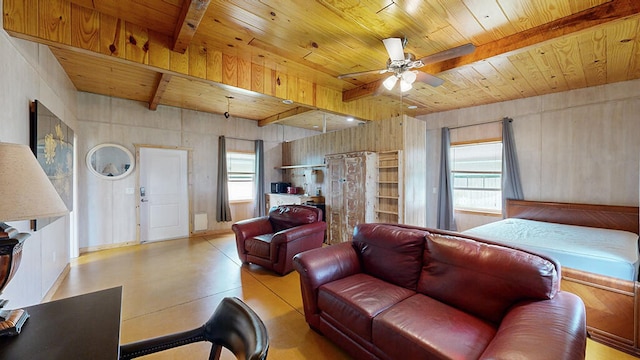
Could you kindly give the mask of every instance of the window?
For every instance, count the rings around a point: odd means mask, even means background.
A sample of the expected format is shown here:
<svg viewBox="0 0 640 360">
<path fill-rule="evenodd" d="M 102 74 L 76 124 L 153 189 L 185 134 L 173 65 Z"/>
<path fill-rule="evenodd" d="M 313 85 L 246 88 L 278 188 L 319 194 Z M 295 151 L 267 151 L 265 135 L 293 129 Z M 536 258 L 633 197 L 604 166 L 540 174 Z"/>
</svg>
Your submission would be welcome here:
<svg viewBox="0 0 640 360">
<path fill-rule="evenodd" d="M 489 143 L 479 143 L 451 146 L 450 152 L 453 181 L 453 201 L 455 210 L 465 210 L 498 213 L 502 211 L 501 181 L 502 161 L 502 142 L 491 142 Z"/>
<path fill-rule="evenodd" d="M 228 179 L 229 201 L 245 201 L 254 199 L 255 167 L 255 154 L 251 153 L 227 152 L 227 165 Z"/>
</svg>

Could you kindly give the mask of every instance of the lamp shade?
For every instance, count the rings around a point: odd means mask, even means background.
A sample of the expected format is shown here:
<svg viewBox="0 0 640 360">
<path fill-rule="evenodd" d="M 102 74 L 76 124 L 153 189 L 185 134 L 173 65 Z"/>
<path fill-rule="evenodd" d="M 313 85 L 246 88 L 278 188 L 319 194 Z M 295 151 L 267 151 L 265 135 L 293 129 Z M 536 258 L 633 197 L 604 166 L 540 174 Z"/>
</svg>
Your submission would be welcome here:
<svg viewBox="0 0 640 360">
<path fill-rule="evenodd" d="M 401 92 L 405 92 L 410 90 L 412 89 L 412 85 L 411 83 L 406 81 L 403 79 L 402 81 L 401 79 L 400 86 Z"/>
<path fill-rule="evenodd" d="M 395 76 L 397 75 L 392 75 L 387 78 L 387 79 L 383 81 L 383 86 L 388 90 L 392 90 L 398 80 L 399 79 Z"/>
<path fill-rule="evenodd" d="M 51 182 L 38 162 L 30 148 L 24 145 L 5 143 L 0 143 L 0 222 L 24 220 L 61 216 L 66 214 L 68 210 Z"/>
</svg>

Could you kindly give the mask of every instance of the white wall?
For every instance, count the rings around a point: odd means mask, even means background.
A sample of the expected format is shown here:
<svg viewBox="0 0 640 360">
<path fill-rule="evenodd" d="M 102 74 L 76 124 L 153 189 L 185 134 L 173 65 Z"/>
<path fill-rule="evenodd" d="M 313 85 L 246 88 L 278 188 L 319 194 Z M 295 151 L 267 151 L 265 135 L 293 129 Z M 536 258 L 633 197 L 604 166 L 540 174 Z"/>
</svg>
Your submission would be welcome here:
<svg viewBox="0 0 640 360">
<path fill-rule="evenodd" d="M 76 90 L 55 58 L 47 47 L 12 38 L 4 31 L 0 29 L 0 110 L 0 141 L 29 145 L 29 103 L 36 99 L 40 101 L 70 127 L 77 131 L 76 110 Z M 34 232 L 24 245 L 21 265 L 17 273 L 4 291 L 2 297 L 9 300 L 8 309 L 39 303 L 69 262 L 69 245 L 71 234 L 71 214 L 55 221 L 41 230 Z M 11 222 L 11 225 L 24 232 L 29 232 L 29 221 Z M 10 171 L 10 169 L 0 169 L 0 171 Z"/>
<path fill-rule="evenodd" d="M 163 106 L 159 106 L 156 111 L 151 111 L 145 103 L 80 92 L 78 96 L 78 156 L 83 160 L 90 148 L 102 143 L 117 143 L 135 153 L 135 144 L 184 147 L 192 150 L 192 214 L 207 213 L 209 231 L 230 230 L 232 222 L 221 223 L 215 222 L 218 135 L 227 136 L 227 150 L 253 150 L 254 142 L 229 139 L 238 138 L 253 140 L 264 139 L 265 159 L 265 190 L 269 191 L 269 182 L 281 180 L 281 171 L 274 168 L 281 165 L 281 143 L 318 133 L 279 125 L 258 127 L 256 121 L 234 118 L 227 119 L 220 115 Z M 136 241 L 136 195 L 124 193 L 127 188 L 136 188 L 138 165 L 131 175 L 119 180 L 102 180 L 90 173 L 83 162 L 78 170 L 79 182 L 79 245 L 81 249 L 96 249 Z M 252 208 L 247 210 L 243 204 L 232 208 L 232 215 L 237 216 L 233 221 L 240 220 L 243 215 L 252 214 Z"/>
<path fill-rule="evenodd" d="M 427 122 L 429 151 L 428 164 L 429 173 L 428 188 L 437 187 L 440 155 L 440 129 L 497 120 L 506 116 L 514 119 L 513 126 L 525 199 L 534 200 L 638 206 L 639 200 L 640 118 L 640 79 L 595 87 L 427 115 L 418 118 Z M 437 194 L 429 192 L 427 219 L 429 226 L 436 226 Z"/>
</svg>

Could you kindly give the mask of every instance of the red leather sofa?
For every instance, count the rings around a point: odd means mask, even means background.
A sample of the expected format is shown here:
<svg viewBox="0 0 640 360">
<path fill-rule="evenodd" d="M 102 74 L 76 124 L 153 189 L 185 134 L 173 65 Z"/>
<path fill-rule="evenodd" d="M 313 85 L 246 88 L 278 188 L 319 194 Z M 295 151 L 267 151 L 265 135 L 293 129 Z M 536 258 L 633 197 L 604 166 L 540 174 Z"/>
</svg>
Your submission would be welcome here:
<svg viewBox="0 0 640 360">
<path fill-rule="evenodd" d="M 283 205 L 270 209 L 268 216 L 259 217 L 240 221 L 232 225 L 232 229 L 235 233 L 238 256 L 243 263 L 253 263 L 269 269 L 281 275 L 287 274 L 293 270 L 293 255 L 306 250 L 322 247 L 327 224 L 322 219 L 322 210 L 313 206 L 301 205 Z"/>
<path fill-rule="evenodd" d="M 559 290 L 561 266 L 553 260 L 531 253 L 452 233 L 437 230 L 390 224 L 361 224 L 356 227 L 353 241 L 304 252 L 294 257 L 294 267 L 299 272 L 306 321 L 310 327 L 324 335 L 357 359 L 584 359 L 586 347 L 585 307 L 577 295 Z"/>
</svg>

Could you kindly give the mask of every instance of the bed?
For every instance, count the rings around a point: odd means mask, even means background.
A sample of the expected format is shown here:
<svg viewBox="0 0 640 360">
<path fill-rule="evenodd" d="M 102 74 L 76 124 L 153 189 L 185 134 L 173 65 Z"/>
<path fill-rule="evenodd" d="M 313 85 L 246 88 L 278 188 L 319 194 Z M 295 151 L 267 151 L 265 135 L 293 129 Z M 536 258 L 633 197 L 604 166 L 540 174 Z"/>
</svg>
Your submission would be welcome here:
<svg viewBox="0 0 640 360">
<path fill-rule="evenodd" d="M 639 330 L 640 304 L 638 290 L 638 268 L 640 261 L 638 246 L 639 220 L 638 207 L 541 202 L 517 200 L 508 200 L 506 206 L 506 219 L 464 231 L 465 234 L 540 253 L 557 259 L 562 265 L 562 289 L 579 295 L 583 300 L 587 309 L 587 327 L 591 338 L 634 355 L 640 355 L 640 341 Z"/>
</svg>

